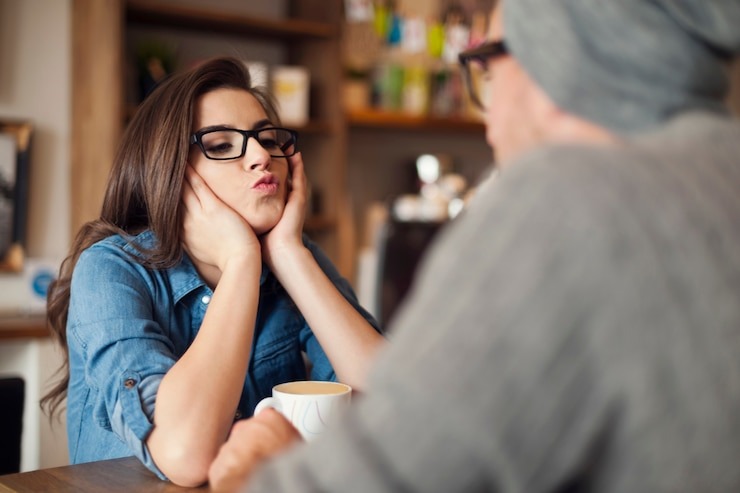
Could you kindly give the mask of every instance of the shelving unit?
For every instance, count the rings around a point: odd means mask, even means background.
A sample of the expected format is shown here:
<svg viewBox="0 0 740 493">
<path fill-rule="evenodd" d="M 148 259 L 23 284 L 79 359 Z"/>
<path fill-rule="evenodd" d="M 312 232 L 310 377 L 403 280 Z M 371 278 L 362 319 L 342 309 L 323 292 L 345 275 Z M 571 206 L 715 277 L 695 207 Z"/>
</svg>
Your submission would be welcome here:
<svg viewBox="0 0 740 493">
<path fill-rule="evenodd" d="M 491 163 L 492 153 L 485 141 L 485 124 L 480 120 L 461 116 L 441 117 L 426 115 L 415 115 L 373 109 L 347 111 L 349 178 L 354 210 L 354 218 L 360 249 L 370 246 L 373 236 L 367 220 L 367 211 L 381 203 L 389 207 L 398 196 L 418 192 L 418 181 L 413 169 L 416 158 L 422 154 L 437 154 L 446 156 L 452 161 L 455 171 L 465 177 L 470 185 L 475 185 L 485 169 Z"/>
<path fill-rule="evenodd" d="M 346 67 L 345 97 L 348 109 L 345 117 L 348 128 L 348 167 L 357 236 L 360 249 L 373 247 L 377 242 L 378 211 L 384 206 L 390 212 L 396 199 L 401 196 L 421 193 L 421 185 L 415 165 L 418 157 L 424 154 L 434 154 L 450 165 L 445 171 L 462 175 L 470 186 L 474 186 L 492 161 L 492 153 L 485 140 L 485 124 L 465 94 L 459 67 L 440 56 L 442 52 L 421 42 L 422 34 L 415 36 L 413 30 L 401 33 L 401 39 L 385 31 L 383 18 L 360 16 L 347 20 L 343 27 L 343 50 Z M 393 15 L 399 14 L 406 19 L 424 19 L 428 28 L 452 3 L 439 0 L 402 0 Z M 431 38 L 428 30 L 425 41 Z"/>
<path fill-rule="evenodd" d="M 456 171 L 464 176 L 470 185 L 475 185 L 492 159 L 492 153 L 485 141 L 485 127 L 482 122 L 459 118 L 440 118 L 415 116 L 371 110 L 347 113 L 349 177 L 359 249 L 371 246 L 373 236 L 367 212 L 379 202 L 389 207 L 398 196 L 416 192 L 418 185 L 415 178 L 414 163 L 420 154 L 438 154 L 448 156 L 452 161 Z"/>
</svg>

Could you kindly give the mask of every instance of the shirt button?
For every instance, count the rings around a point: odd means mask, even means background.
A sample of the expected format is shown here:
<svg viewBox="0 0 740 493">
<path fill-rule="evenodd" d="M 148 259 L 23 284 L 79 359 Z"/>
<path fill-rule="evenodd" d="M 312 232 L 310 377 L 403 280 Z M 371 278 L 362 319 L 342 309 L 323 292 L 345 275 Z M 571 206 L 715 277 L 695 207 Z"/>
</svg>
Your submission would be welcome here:
<svg viewBox="0 0 740 493">
<path fill-rule="evenodd" d="M 130 379 L 126 379 L 124 383 L 124 386 L 129 389 L 133 388 L 136 384 L 136 382 L 134 379 L 128 378 Z"/>
<path fill-rule="evenodd" d="M 201 299 L 202 303 L 208 305 L 211 299 L 211 296 L 207 295 L 204 295 Z"/>
</svg>

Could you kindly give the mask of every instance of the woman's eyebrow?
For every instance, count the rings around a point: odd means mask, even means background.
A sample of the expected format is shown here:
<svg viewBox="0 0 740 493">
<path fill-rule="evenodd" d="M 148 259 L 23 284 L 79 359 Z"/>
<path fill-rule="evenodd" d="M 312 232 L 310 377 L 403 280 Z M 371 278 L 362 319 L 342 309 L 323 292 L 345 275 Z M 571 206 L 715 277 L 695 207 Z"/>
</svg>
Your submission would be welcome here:
<svg viewBox="0 0 740 493">
<path fill-rule="evenodd" d="M 220 130 L 236 129 L 235 128 L 235 127 L 227 125 L 211 125 L 199 129 L 195 132 L 193 133 L 203 133 L 211 131 Z"/>
<path fill-rule="evenodd" d="M 237 129 L 235 126 L 219 124 L 221 125 L 212 125 L 208 126 L 198 129 L 195 133 L 202 133 L 211 131 L 216 130 L 220 130 Z M 255 130 L 268 127 L 273 127 L 274 125 L 271 120 L 267 119 L 257 121 L 252 127 L 252 130 Z"/>
<path fill-rule="evenodd" d="M 271 127 L 275 125 L 268 119 L 264 119 L 255 123 L 252 128 L 254 130 L 266 127 Z"/>
</svg>

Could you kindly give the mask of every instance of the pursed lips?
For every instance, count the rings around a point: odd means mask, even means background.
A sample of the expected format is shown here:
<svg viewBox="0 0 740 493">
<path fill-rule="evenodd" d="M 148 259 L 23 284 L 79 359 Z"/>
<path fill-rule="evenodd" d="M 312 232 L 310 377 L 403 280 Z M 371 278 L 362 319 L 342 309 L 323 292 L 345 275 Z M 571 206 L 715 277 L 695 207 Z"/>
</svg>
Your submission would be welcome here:
<svg viewBox="0 0 740 493">
<path fill-rule="evenodd" d="M 267 173 L 264 175 L 253 184 L 252 188 L 259 190 L 277 190 L 279 184 L 279 180 L 271 173 Z"/>
</svg>

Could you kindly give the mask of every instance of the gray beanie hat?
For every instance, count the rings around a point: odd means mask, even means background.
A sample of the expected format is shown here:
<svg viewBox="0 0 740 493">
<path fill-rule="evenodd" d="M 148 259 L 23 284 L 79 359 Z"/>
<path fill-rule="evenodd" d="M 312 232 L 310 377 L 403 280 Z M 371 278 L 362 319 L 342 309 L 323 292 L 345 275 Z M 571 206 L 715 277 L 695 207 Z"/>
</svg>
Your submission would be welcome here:
<svg viewBox="0 0 740 493">
<path fill-rule="evenodd" d="M 724 100 L 728 91 L 728 61 L 740 51 L 740 0 L 505 0 L 503 4 L 504 35 L 510 51 L 530 76 L 559 107 L 619 133 L 639 132 L 660 124 L 680 112 L 696 109 L 725 112 Z"/>
</svg>

